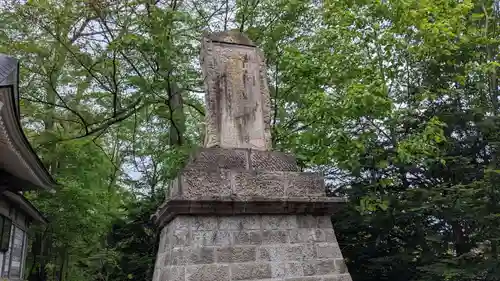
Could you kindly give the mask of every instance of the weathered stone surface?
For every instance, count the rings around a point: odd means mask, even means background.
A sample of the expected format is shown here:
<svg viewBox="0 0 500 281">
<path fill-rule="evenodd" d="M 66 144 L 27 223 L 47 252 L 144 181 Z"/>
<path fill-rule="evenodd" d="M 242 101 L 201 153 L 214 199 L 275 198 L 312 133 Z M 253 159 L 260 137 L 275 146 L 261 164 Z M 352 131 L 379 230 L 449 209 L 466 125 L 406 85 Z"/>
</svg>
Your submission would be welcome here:
<svg viewBox="0 0 500 281">
<path fill-rule="evenodd" d="M 258 245 L 262 243 L 262 232 L 260 231 L 240 231 L 238 232 L 233 232 L 234 245 Z"/>
<path fill-rule="evenodd" d="M 190 241 L 189 240 L 189 232 L 186 230 L 180 230 L 172 229 L 170 230 L 169 230 L 166 236 L 165 241 L 166 245 L 173 247 L 182 246 L 187 246 Z"/>
<path fill-rule="evenodd" d="M 241 172 L 232 172 L 233 180 L 233 194 L 240 196 L 267 197 L 265 198 L 274 197 L 284 197 L 285 188 L 284 181 L 284 176 L 282 172 L 266 172 L 246 171 Z"/>
<path fill-rule="evenodd" d="M 217 280 L 224 281 L 230 281 L 229 272 L 229 266 L 225 265 L 213 264 L 207 264 L 209 265 L 204 265 L 186 266 L 186 281 L 213 281 Z"/>
<path fill-rule="evenodd" d="M 191 230 L 199 231 L 202 230 L 216 230 L 217 228 L 218 222 L 217 217 L 213 216 L 197 216 L 192 219 L 192 225 Z"/>
<path fill-rule="evenodd" d="M 318 224 L 318 228 L 322 228 L 331 229 L 333 228 L 330 216 L 318 216 L 317 218 Z"/>
<path fill-rule="evenodd" d="M 301 198 L 322 197 L 326 196 L 323 179 L 318 175 L 314 173 L 310 173 L 279 171 L 251 170 L 243 169 L 193 169 L 189 168 L 183 170 L 177 178 L 171 182 L 170 189 L 170 200 L 177 198 L 196 199 L 202 197 L 206 198 L 215 197 L 231 196 L 235 198 L 248 196 L 270 198 Z"/>
<path fill-rule="evenodd" d="M 321 229 L 309 228 L 300 228 L 296 229 L 290 230 L 290 243 L 303 243 L 322 242 L 326 242 L 327 240 L 325 231 Z"/>
<path fill-rule="evenodd" d="M 214 37 L 224 40 L 212 40 L 210 36 L 205 36 L 202 43 L 202 50 L 200 58 L 206 89 L 205 101 L 207 106 L 206 123 L 205 147 L 219 146 L 225 148 L 251 148 L 259 150 L 269 150 L 271 145 L 270 130 L 270 105 L 264 58 L 258 49 L 240 42 L 249 41 L 244 35 L 237 35 L 229 33 L 222 33 Z"/>
<path fill-rule="evenodd" d="M 314 261 L 308 261 L 304 263 L 303 264 L 303 271 L 305 276 L 324 275 L 332 274 L 335 273 L 335 267 L 334 260 L 316 260 Z"/>
<path fill-rule="evenodd" d="M 266 280 L 270 281 L 281 280 L 287 280 L 291 278 L 322 277 L 332 277 L 348 275 L 347 270 L 334 235 L 333 229 L 319 228 L 325 222 L 327 217 L 306 215 L 242 215 L 238 216 L 178 216 L 167 225 L 161 232 L 160 240 L 165 240 L 165 249 L 159 248 L 155 270 L 162 273 L 158 280 L 169 281 L 179 279 L 160 279 L 164 278 L 179 278 L 183 281 L 192 280 L 209 280 L 203 278 L 215 278 L 210 281 L 219 280 Z M 182 233 L 182 239 L 174 238 L 176 233 Z M 159 273 L 155 273 L 157 279 Z"/>
<path fill-rule="evenodd" d="M 285 266 L 285 276 L 288 277 L 299 277 L 304 276 L 303 267 L 302 263 L 300 262 L 293 262 L 289 263 L 286 263 Z"/>
<path fill-rule="evenodd" d="M 333 197 L 297 197 L 293 198 L 281 197 L 273 197 L 267 198 L 260 196 L 256 197 L 250 196 L 237 196 L 239 197 L 224 196 L 218 197 L 214 196 L 189 198 L 177 197 L 169 200 L 162 205 L 153 218 L 160 227 L 164 226 L 177 216 L 182 215 L 206 215 L 206 214 L 223 216 L 228 215 L 274 214 L 279 215 L 284 213 L 293 214 L 304 214 L 323 215 L 327 213 L 335 214 L 345 199 Z M 323 220 L 322 223 L 328 223 Z"/>
<path fill-rule="evenodd" d="M 208 196 L 212 195 L 225 196 L 229 196 L 231 193 L 230 172 L 226 170 L 198 170 L 184 169 L 180 177 L 180 195 L 194 198 L 200 196 Z"/>
<path fill-rule="evenodd" d="M 177 214 L 197 214 L 198 210 L 202 213 L 206 213 L 208 207 L 213 214 L 251 214 L 258 209 L 260 213 L 308 213 L 313 209 L 325 213 L 331 213 L 332 207 L 323 206 L 324 198 L 331 202 L 332 197 L 325 197 L 324 183 L 321 177 L 314 173 L 295 172 L 296 168 L 295 160 L 283 153 L 263 151 L 248 149 L 226 149 L 215 147 L 200 149 L 191 159 L 188 164 L 170 184 L 170 196 L 155 216 L 159 218 L 170 206 L 169 212 L 177 212 Z M 183 206 L 183 211 L 173 211 L 172 208 L 177 205 L 171 201 L 179 202 L 183 200 L 193 202 L 188 206 Z M 237 202 L 248 202 L 248 206 L 241 207 Z M 287 170 L 279 171 L 280 167 Z M 265 202 L 259 203 L 260 199 Z M 287 202 L 297 202 L 291 204 Z M 334 199 L 340 201 L 344 200 Z"/>
<path fill-rule="evenodd" d="M 252 262 L 256 260 L 256 246 L 235 246 L 233 247 L 217 248 L 216 252 L 217 258 L 217 262 L 224 263 L 235 263 Z"/>
<path fill-rule="evenodd" d="M 171 255 L 169 264 L 174 265 L 179 265 L 200 264 L 208 264 L 213 263 L 215 259 L 214 254 L 214 248 L 208 247 L 183 247 L 177 248 L 172 249 Z"/>
<path fill-rule="evenodd" d="M 162 281 L 185 281 L 185 268 L 182 266 L 167 266 L 162 272 L 159 280 Z"/>
<path fill-rule="evenodd" d="M 255 216 L 235 216 L 229 217 L 225 216 L 223 217 L 218 217 L 218 226 L 220 229 L 229 230 L 254 230 L 259 229 L 261 228 L 260 224 L 260 220 Z"/>
<path fill-rule="evenodd" d="M 285 281 L 323 281 L 325 280 L 321 277 L 296 277 L 292 278 L 286 278 Z"/>
<path fill-rule="evenodd" d="M 288 237 L 288 231 L 284 230 L 263 230 L 262 233 L 262 244 L 273 244 L 284 243 L 288 243 L 289 238 Z"/>
<path fill-rule="evenodd" d="M 298 172 L 298 167 L 294 156 L 286 153 L 274 151 L 264 151 L 252 149 L 241 149 L 235 148 L 231 149 L 218 147 L 211 147 L 209 148 L 201 148 L 195 151 L 188 161 L 184 169 L 197 170 L 207 170 L 226 169 L 241 170 L 245 169 L 265 171 L 275 171 Z"/>
<path fill-rule="evenodd" d="M 193 231 L 192 234 L 192 242 L 199 245 L 205 246 L 228 245 L 230 244 L 232 239 L 230 235 L 230 232 L 218 231 Z"/>
<path fill-rule="evenodd" d="M 170 182 L 169 187 L 169 196 L 172 197 L 181 195 L 181 183 L 179 177 L 177 177 Z"/>
<path fill-rule="evenodd" d="M 298 215 L 297 217 L 296 215 L 298 229 L 299 228 L 317 228 L 318 224 L 318 222 L 317 217 L 316 217 L 312 215 Z"/>
<path fill-rule="evenodd" d="M 352 281 L 352 279 L 349 273 L 345 273 L 347 274 L 341 274 L 337 275 L 327 276 L 323 277 L 322 281 Z"/>
<path fill-rule="evenodd" d="M 319 243 L 315 245 L 316 247 L 316 253 L 318 258 L 341 258 L 342 256 L 340 249 L 337 243 Z"/>
<path fill-rule="evenodd" d="M 270 246 L 263 246 L 259 248 L 258 259 L 261 261 L 275 262 L 292 261 L 302 261 L 306 260 L 315 259 L 316 255 L 313 248 L 313 245 L 303 244 L 296 244 L 290 245 L 286 244 L 278 245 L 277 244 Z"/>
<path fill-rule="evenodd" d="M 280 152 L 266 151 L 253 150 L 249 150 L 250 156 L 250 169 L 254 170 L 275 171 L 286 171 L 297 172 L 298 168 L 295 157 L 291 155 Z"/>
<path fill-rule="evenodd" d="M 262 218 L 262 227 L 264 230 L 279 229 L 292 229 L 297 228 L 297 221 L 296 216 L 282 215 L 263 215 Z"/>
<path fill-rule="evenodd" d="M 344 259 L 340 258 L 341 259 L 335 259 L 334 264 L 335 262 L 335 267 L 336 273 L 343 274 L 347 273 L 347 267 L 346 267 Z"/>
<path fill-rule="evenodd" d="M 272 271 L 271 264 L 267 263 L 245 263 L 243 264 L 235 264 L 231 265 L 232 280 L 246 280 L 259 279 L 272 278 L 273 276 Z"/>
<path fill-rule="evenodd" d="M 225 170 L 234 169 L 247 169 L 249 166 L 248 160 L 249 156 L 249 149 L 226 149 L 218 147 L 212 147 L 210 148 L 203 148 L 199 149 L 192 155 L 184 169 L 197 170 L 206 170 L 227 169 Z"/>
<path fill-rule="evenodd" d="M 295 172 L 296 173 L 290 172 L 286 174 L 287 181 L 286 190 L 286 196 L 291 197 L 296 197 L 304 196 L 305 193 L 309 196 L 325 196 L 326 194 L 324 185 L 324 181 L 322 177 L 315 173 Z"/>
</svg>

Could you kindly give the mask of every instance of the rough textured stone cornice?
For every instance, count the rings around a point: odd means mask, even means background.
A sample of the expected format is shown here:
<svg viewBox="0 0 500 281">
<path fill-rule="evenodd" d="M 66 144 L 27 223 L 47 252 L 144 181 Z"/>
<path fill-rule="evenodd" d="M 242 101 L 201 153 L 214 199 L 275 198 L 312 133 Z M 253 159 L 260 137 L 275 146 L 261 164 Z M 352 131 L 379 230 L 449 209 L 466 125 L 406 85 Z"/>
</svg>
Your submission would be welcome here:
<svg viewBox="0 0 500 281">
<path fill-rule="evenodd" d="M 155 221 L 161 228 L 179 215 L 228 215 L 281 214 L 306 214 L 318 216 L 325 215 L 331 215 L 338 211 L 341 206 L 347 200 L 337 197 L 249 197 L 240 197 L 236 198 L 228 197 L 204 197 L 194 198 L 190 197 L 186 198 L 180 196 L 172 198 L 163 204 L 154 216 Z"/>
</svg>

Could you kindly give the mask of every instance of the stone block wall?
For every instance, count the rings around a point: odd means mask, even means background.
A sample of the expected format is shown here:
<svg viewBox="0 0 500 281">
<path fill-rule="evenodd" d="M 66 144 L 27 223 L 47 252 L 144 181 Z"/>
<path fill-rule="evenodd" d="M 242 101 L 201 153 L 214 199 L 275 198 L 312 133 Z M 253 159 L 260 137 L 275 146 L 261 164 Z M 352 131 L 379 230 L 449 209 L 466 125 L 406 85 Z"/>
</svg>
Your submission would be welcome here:
<svg viewBox="0 0 500 281">
<path fill-rule="evenodd" d="M 237 216 L 178 216 L 163 228 L 158 253 L 153 281 L 226 281 L 247 280 L 258 281 L 351 281 L 335 236 L 329 216 L 293 215 L 241 215 Z"/>
</svg>

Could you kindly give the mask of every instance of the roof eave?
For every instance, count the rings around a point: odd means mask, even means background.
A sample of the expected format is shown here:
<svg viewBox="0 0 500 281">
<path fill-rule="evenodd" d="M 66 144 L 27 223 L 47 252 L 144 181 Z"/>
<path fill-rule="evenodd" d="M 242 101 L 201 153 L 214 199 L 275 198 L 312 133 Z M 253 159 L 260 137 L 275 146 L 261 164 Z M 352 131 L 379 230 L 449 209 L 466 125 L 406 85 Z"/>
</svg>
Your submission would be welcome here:
<svg viewBox="0 0 500 281">
<path fill-rule="evenodd" d="M 16 144 L 20 150 L 27 151 L 27 156 L 25 160 L 33 171 L 43 184 L 41 185 L 36 184 L 34 185 L 52 193 L 55 192 L 54 188 L 59 185 L 56 182 L 47 170 L 29 142 L 22 129 L 22 126 L 20 120 L 20 107 L 18 90 L 19 72 L 19 63 L 16 59 L 0 54 L 0 88 L 6 88 L 10 89 L 10 103 L 3 105 L 10 107 L 10 111 L 14 113 L 13 119 L 15 123 L 16 130 L 13 133 L 17 135 L 17 140 Z"/>
<path fill-rule="evenodd" d="M 16 206 L 26 213 L 32 220 L 39 224 L 45 225 L 49 222 L 48 221 L 25 197 L 19 194 L 9 191 L 4 191 L 3 194 L 6 198 L 16 204 Z"/>
</svg>

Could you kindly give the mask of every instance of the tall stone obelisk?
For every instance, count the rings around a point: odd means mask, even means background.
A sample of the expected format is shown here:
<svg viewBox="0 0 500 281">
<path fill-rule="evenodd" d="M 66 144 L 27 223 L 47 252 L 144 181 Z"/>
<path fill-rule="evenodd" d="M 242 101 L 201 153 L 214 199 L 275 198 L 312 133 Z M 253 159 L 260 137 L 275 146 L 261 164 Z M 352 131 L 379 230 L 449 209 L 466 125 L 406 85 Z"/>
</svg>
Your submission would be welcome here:
<svg viewBox="0 0 500 281">
<path fill-rule="evenodd" d="M 294 156 L 271 151 L 269 95 L 263 55 L 246 36 L 236 32 L 224 32 L 205 35 L 202 44 L 201 61 L 206 89 L 207 125 L 205 147 L 196 152 L 171 185 L 167 199 L 154 216 L 161 229 L 161 239 L 158 251 L 153 281 L 231 281 L 235 280 L 342 281 L 351 281 L 348 273 L 329 218 L 345 200 L 326 196 L 323 178 L 317 174 L 299 172 Z"/>
</svg>

